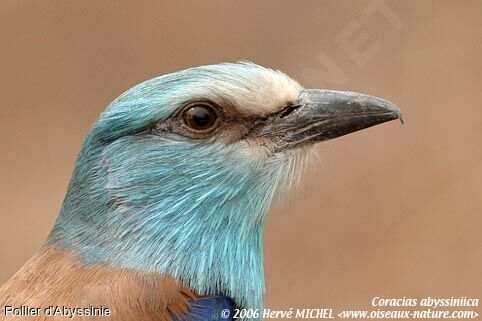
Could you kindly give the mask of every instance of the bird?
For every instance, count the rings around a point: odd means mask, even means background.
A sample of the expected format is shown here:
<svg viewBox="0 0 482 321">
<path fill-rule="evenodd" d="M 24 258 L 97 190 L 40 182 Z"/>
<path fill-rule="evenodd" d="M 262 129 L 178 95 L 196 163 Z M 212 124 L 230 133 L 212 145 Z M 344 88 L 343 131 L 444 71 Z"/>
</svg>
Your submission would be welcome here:
<svg viewBox="0 0 482 321">
<path fill-rule="evenodd" d="M 304 163 L 316 144 L 396 119 L 403 121 L 400 109 L 389 101 L 360 93 L 319 89 L 306 89 L 283 72 L 246 61 L 194 67 L 156 77 L 136 85 L 117 97 L 96 120 L 83 143 L 58 217 L 45 243 L 28 262 L 0 288 L 1 321 L 17 313 L 16 320 L 60 320 L 70 313 L 88 320 L 142 321 L 147 320 L 179 321 L 184 320 L 233 320 L 240 309 L 262 312 L 264 305 L 263 231 L 270 205 L 289 191 L 291 184 L 298 179 Z M 262 314 L 253 313 L 245 320 L 261 320 Z"/>
</svg>

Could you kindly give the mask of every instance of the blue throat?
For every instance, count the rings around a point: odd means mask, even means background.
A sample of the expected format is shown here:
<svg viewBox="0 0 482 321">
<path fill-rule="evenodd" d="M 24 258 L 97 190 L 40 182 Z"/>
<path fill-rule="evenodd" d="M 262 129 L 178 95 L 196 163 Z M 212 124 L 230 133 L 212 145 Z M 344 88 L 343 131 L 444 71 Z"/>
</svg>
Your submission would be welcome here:
<svg viewBox="0 0 482 321">
<path fill-rule="evenodd" d="M 187 144 L 176 140 L 147 134 L 122 137 L 101 148 L 91 138 L 87 140 L 81 153 L 60 215 L 47 242 L 78 254 L 88 264 L 108 263 L 115 268 L 124 268 L 165 274 L 173 277 L 200 294 L 224 293 L 235 300 L 238 305 L 251 308 L 263 307 L 264 282 L 262 249 L 264 220 L 271 202 L 289 172 L 290 158 L 284 154 L 267 163 L 251 157 L 240 157 L 239 151 L 226 145 L 215 143 L 199 148 L 196 143 Z M 204 166 L 193 166 L 193 164 L 207 164 Z M 164 147 L 159 151 L 160 143 Z"/>
</svg>

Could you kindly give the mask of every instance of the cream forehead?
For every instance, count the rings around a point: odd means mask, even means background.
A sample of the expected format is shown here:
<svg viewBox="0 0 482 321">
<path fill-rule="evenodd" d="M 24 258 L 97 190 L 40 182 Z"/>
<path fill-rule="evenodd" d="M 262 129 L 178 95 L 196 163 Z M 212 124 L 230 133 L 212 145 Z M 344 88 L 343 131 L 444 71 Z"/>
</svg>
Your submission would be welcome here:
<svg viewBox="0 0 482 321">
<path fill-rule="evenodd" d="M 261 116 L 277 112 L 285 107 L 288 103 L 296 101 L 302 88 L 298 83 L 284 74 L 277 71 L 267 70 L 262 73 L 257 73 L 232 81 L 232 79 L 213 79 L 208 83 L 201 84 L 190 89 L 190 95 L 193 99 L 198 98 L 208 99 L 221 106 L 227 103 L 239 113 L 252 116 Z"/>
</svg>

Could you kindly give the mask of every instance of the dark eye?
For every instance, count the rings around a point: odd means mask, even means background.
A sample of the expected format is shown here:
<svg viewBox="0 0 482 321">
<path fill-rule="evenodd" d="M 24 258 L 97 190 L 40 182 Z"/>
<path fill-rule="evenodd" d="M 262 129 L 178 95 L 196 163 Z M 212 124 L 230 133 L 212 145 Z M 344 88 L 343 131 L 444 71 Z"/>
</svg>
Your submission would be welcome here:
<svg viewBox="0 0 482 321">
<path fill-rule="evenodd" d="M 182 117 L 184 122 L 189 128 L 200 131 L 205 131 L 211 129 L 215 126 L 218 117 L 216 113 L 211 106 L 199 104 L 200 105 L 195 105 L 190 107 L 184 111 Z"/>
</svg>

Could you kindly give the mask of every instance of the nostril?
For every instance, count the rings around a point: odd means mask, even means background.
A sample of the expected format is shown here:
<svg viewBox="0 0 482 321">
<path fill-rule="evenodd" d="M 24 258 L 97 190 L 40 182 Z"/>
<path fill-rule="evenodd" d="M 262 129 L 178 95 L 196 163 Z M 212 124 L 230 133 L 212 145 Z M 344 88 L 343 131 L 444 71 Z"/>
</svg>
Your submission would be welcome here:
<svg viewBox="0 0 482 321">
<path fill-rule="evenodd" d="M 288 116 L 293 112 L 302 106 L 301 105 L 296 103 L 291 105 L 290 105 L 285 108 L 280 115 L 280 118 L 284 118 Z"/>
</svg>

